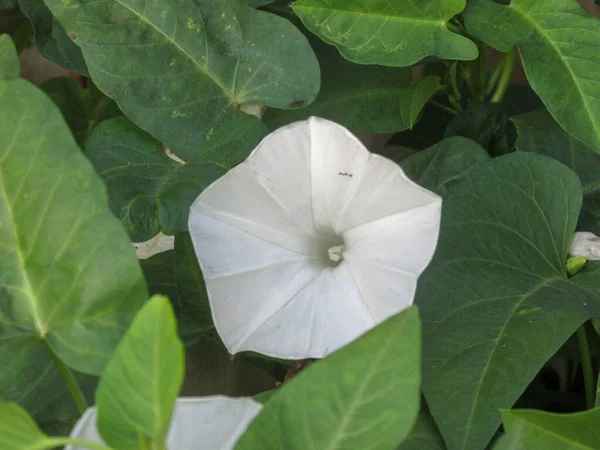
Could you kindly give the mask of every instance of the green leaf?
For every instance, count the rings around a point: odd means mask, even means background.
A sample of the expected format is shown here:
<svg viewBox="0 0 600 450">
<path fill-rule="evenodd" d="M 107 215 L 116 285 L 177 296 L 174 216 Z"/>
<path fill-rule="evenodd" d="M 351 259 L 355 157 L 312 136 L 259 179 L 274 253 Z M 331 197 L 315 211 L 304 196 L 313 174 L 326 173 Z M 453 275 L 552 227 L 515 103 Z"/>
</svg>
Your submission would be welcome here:
<svg viewBox="0 0 600 450">
<path fill-rule="evenodd" d="M 16 8 L 18 7 L 18 3 L 17 0 L 0 0 L 0 11 L 4 12 L 5 11 Z"/>
<path fill-rule="evenodd" d="M 443 439 L 431 416 L 425 412 L 421 412 L 419 415 L 415 424 L 409 435 L 397 449 L 398 450 L 447 450 Z"/>
<path fill-rule="evenodd" d="M 15 403 L 4 403 L 0 405 L 0 447 L 3 450 L 38 450 L 53 449 L 59 446 L 65 440 L 52 438 L 45 435 L 39 428 L 27 412 Z"/>
<path fill-rule="evenodd" d="M 178 233 L 175 237 L 175 250 L 160 253 L 140 262 L 142 266 L 151 294 L 162 294 L 168 296 L 172 303 L 177 319 L 179 335 L 186 346 L 192 345 L 212 331 L 214 327 L 203 277 L 193 247 L 189 233 Z"/>
<path fill-rule="evenodd" d="M 96 395 L 96 403 L 98 411 L 98 428 L 105 442 L 117 450 L 129 450 L 151 448 L 163 448 L 171 420 L 172 412 L 183 380 L 184 368 L 184 352 L 182 343 L 177 336 L 176 321 L 169 301 L 166 297 L 153 296 L 138 314 L 116 350 L 103 373 Z"/>
<path fill-rule="evenodd" d="M 444 200 L 440 238 L 434 259 L 420 279 L 415 302 L 421 307 L 425 333 L 423 340 L 423 389 L 432 414 L 450 450 L 479 450 L 485 446 L 500 423 L 499 409 L 511 407 L 542 367 L 584 321 L 600 312 L 598 281 L 600 263 L 590 263 L 574 277 L 567 279 L 565 264 L 581 203 L 582 192 L 579 181 L 572 171 L 555 160 L 539 155 L 518 152 L 481 163 L 474 167 Z"/>
<path fill-rule="evenodd" d="M 43 0 L 18 0 L 21 11 L 25 14 L 32 24 L 35 36 L 36 46 L 42 55 L 63 67 L 74 71 L 83 75 L 88 75 L 88 71 L 80 49 L 74 44 L 60 24 L 55 19 Z"/>
<path fill-rule="evenodd" d="M 409 0 L 397 0 L 393 2 L 377 0 L 364 2 L 349 2 L 345 0 L 299 0 L 291 6 L 307 28 L 326 42 L 336 46 L 344 57 L 360 64 L 377 64 L 386 66 L 405 67 L 413 65 L 428 56 L 436 56 L 443 59 L 472 60 L 478 57 L 478 50 L 474 43 L 466 38 L 449 30 L 446 23 L 451 18 L 462 11 L 466 5 L 466 0 L 434 0 L 417 4 Z"/>
<path fill-rule="evenodd" d="M 596 152 L 600 152 L 600 80 L 597 76 L 600 71 L 600 19 L 588 14 L 576 1 L 552 0 L 512 0 L 508 6 L 489 0 L 475 0 L 467 10 L 466 27 L 471 34 L 501 51 L 507 51 L 517 44 L 527 77 L 532 87 L 561 126 Z"/>
<path fill-rule="evenodd" d="M 109 211 L 104 186 L 76 144 L 55 105 L 40 91 L 25 80 L 17 79 L 5 82 L 0 80 L 0 286 L 0 391 L 4 390 L 21 371 L 47 351 L 47 345 L 68 365 L 81 372 L 99 374 L 136 311 L 147 298 L 146 287 L 134 252 L 125 232 Z"/>
<path fill-rule="evenodd" d="M 439 87 L 439 79 L 435 77 L 428 77 L 417 83 L 411 84 L 412 70 L 408 68 L 394 68 L 371 65 L 358 65 L 343 59 L 334 48 L 313 38 L 311 42 L 319 59 L 321 70 L 321 89 L 315 102 L 305 108 L 294 110 L 284 110 L 268 109 L 263 118 L 268 127 L 272 130 L 295 121 L 305 120 L 311 116 L 315 116 L 332 120 L 356 132 L 379 133 L 388 133 L 406 130 L 414 125 L 424 105 Z"/>
<path fill-rule="evenodd" d="M 281 108 L 295 108 L 301 103 L 308 106 L 315 98 L 319 89 L 319 69 L 317 60 L 307 40 L 289 21 L 273 14 L 254 9 L 236 0 L 182 0 L 175 2 L 126 0 L 76 1 L 46 0 L 47 4 L 68 31 L 74 35 L 86 58 L 94 81 L 102 91 L 117 101 L 122 111 L 136 124 L 169 147 L 184 160 L 191 159 L 201 142 L 220 140 L 222 128 L 227 136 L 231 125 L 260 130 L 262 126 L 258 118 L 240 112 L 239 105 L 260 104 Z"/>
<path fill-rule="evenodd" d="M 185 343 L 190 345 L 198 341 L 209 332 L 214 329 L 211 312 L 204 280 L 189 233 L 178 233 L 175 237 L 175 274 L 177 289 L 177 304 L 175 308 L 181 336 Z"/>
<path fill-rule="evenodd" d="M 519 410 L 501 411 L 504 425 L 510 435 L 514 427 L 521 428 L 522 437 L 517 447 L 507 447 L 525 450 L 571 450 L 596 449 L 600 448 L 600 436 L 598 432 L 598 425 L 600 421 L 600 407 L 586 412 L 567 414 L 557 414 L 534 410 Z"/>
<path fill-rule="evenodd" d="M 583 203 L 577 229 L 600 234 L 600 156 L 591 150 L 579 141 L 572 137 L 561 128 L 547 111 L 543 109 L 511 118 L 517 129 L 516 149 L 520 151 L 537 153 L 552 157 L 574 170 L 579 177 L 583 190 Z"/>
<path fill-rule="evenodd" d="M 508 117 L 503 106 L 496 103 L 482 103 L 458 114 L 447 127 L 445 132 L 444 137 L 461 136 L 471 139 L 478 143 L 492 155 L 501 155 L 509 152 L 508 144 L 505 133 Z"/>
<path fill-rule="evenodd" d="M 328 357 L 311 365 L 283 387 L 268 400 L 260 414 L 251 424 L 236 446 L 236 450 L 253 449 L 330 449 L 355 448 L 360 450 L 394 448 L 410 433 L 418 414 L 420 397 L 420 325 L 418 311 L 414 306 L 392 318 Z"/>
<path fill-rule="evenodd" d="M 151 238 L 161 231 L 168 236 L 186 230 L 190 206 L 204 188 L 221 176 L 232 166 L 247 157 L 262 136 L 262 128 L 257 128 L 244 121 L 230 124 L 227 134 L 223 133 L 219 141 L 209 141 L 197 146 L 197 154 L 184 164 L 175 161 L 166 154 L 161 144 L 124 117 L 106 120 L 96 128 L 88 142 L 86 153 L 107 186 L 112 211 L 119 218 L 134 241 L 140 242 Z"/>
<path fill-rule="evenodd" d="M 241 0 L 243 1 L 250 6 L 257 8 L 261 6 L 264 6 L 274 2 L 274 0 Z"/>
<path fill-rule="evenodd" d="M 439 143 L 427 149 L 406 157 L 400 164 L 408 177 L 420 185 L 438 194 L 443 197 L 447 195 L 449 189 L 476 165 L 489 159 L 488 155 L 480 145 L 469 139 L 461 137 L 453 137 L 445 139 Z"/>
<path fill-rule="evenodd" d="M 84 148 L 88 137 L 88 131 L 89 125 L 88 114 L 82 97 L 83 91 L 80 85 L 75 79 L 68 77 L 58 77 L 50 79 L 43 83 L 40 87 L 53 101 L 59 109 L 80 147 Z"/>
<path fill-rule="evenodd" d="M 20 77 L 19 76 L 20 68 L 19 61 L 15 46 L 10 36 L 6 34 L 0 35 L 0 80 L 8 80 Z"/>
<path fill-rule="evenodd" d="M 493 450 L 526 450 L 527 423 L 523 420 L 516 420 L 510 432 L 500 437 L 493 447 Z M 537 441 L 537 436 L 533 436 L 533 439 Z M 536 450 L 540 448 L 536 446 Z"/>
</svg>

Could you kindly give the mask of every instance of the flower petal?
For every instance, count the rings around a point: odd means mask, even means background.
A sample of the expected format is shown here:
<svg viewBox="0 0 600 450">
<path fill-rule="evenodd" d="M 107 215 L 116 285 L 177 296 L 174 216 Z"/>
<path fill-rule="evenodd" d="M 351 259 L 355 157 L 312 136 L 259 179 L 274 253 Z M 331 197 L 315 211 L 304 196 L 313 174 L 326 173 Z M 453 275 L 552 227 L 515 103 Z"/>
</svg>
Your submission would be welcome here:
<svg viewBox="0 0 600 450">
<path fill-rule="evenodd" d="M 204 450 L 231 450 L 245 431 L 247 427 L 262 409 L 262 405 L 249 398 L 230 398 L 222 396 L 196 398 L 181 398 L 177 400 L 167 441 L 167 447 L 175 449 L 198 448 L 199 442 Z M 104 445 L 96 427 L 97 412 L 95 407 L 87 409 L 83 416 L 79 419 L 70 436 L 77 439 L 82 439 Z M 88 447 L 71 446 L 67 445 L 64 450 L 83 450 Z"/>
</svg>

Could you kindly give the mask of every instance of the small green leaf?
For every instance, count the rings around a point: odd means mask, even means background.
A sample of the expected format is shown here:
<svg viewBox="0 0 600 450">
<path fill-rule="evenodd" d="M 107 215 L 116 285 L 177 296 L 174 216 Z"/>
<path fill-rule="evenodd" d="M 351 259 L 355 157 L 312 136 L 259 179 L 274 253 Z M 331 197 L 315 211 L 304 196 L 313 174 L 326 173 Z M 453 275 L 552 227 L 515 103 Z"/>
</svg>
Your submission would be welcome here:
<svg viewBox="0 0 600 450">
<path fill-rule="evenodd" d="M 584 268 L 587 262 L 586 258 L 580 257 L 572 257 L 567 260 L 566 266 L 567 272 L 567 277 L 571 277 L 578 273 L 582 269 Z"/>
<path fill-rule="evenodd" d="M 518 428 L 524 427 L 518 448 L 524 450 L 573 450 L 596 449 L 600 448 L 600 436 L 598 432 L 598 425 L 600 421 L 600 407 L 586 412 L 567 414 L 557 414 L 534 410 L 516 410 L 502 411 L 503 424 L 510 434 L 514 426 Z"/>
<path fill-rule="evenodd" d="M 55 19 L 43 0 L 18 0 L 21 10 L 31 22 L 34 30 L 36 46 L 42 55 L 61 66 L 72 70 L 83 75 L 88 75 L 88 71 L 81 51 L 78 46 L 74 44 L 60 24 Z"/>
<path fill-rule="evenodd" d="M 303 450 L 307 448 L 326 449 L 354 448 L 363 450 L 393 448 L 402 442 L 412 428 L 418 415 L 420 396 L 420 326 L 418 312 L 414 306 L 393 317 L 340 350 L 304 370 L 269 399 L 260 414 L 251 424 L 236 446 L 237 450 L 272 449 Z"/>
<path fill-rule="evenodd" d="M 470 33 L 504 53 L 517 44 L 527 77 L 532 87 L 561 126 L 596 152 L 600 152 L 600 70 L 600 19 L 589 14 L 575 1 L 553 0 L 513 0 L 506 5 L 490 0 L 474 0 L 467 10 L 465 22 Z"/>
<path fill-rule="evenodd" d="M 574 278 L 567 278 L 566 261 L 581 203 L 582 192 L 579 181 L 572 171 L 555 160 L 539 155 L 518 152 L 477 164 L 444 199 L 440 238 L 434 259 L 419 280 L 415 302 L 421 309 L 425 331 L 423 341 L 423 389 L 432 414 L 450 450 L 479 450 L 485 447 L 500 423 L 499 409 L 511 407 L 542 367 L 584 321 L 600 313 L 598 278 L 600 263 L 590 263 Z"/>
<path fill-rule="evenodd" d="M 332 120 L 356 132 L 379 133 L 388 133 L 406 130 L 414 125 L 423 107 L 439 86 L 438 77 L 427 77 L 416 84 L 411 84 L 412 71 L 408 68 L 394 68 L 372 65 L 357 65 L 341 57 L 334 47 L 327 45 L 313 37 L 310 41 L 319 59 L 322 74 L 321 89 L 317 98 L 309 107 L 293 110 L 284 110 L 268 109 L 263 118 L 268 127 L 272 130 L 295 121 L 305 120 L 311 116 L 315 116 Z"/>
<path fill-rule="evenodd" d="M 400 164 L 407 176 L 420 185 L 442 196 L 446 196 L 451 186 L 463 177 L 474 166 L 489 159 L 488 155 L 480 145 L 469 139 L 461 137 L 453 137 L 445 139 L 439 143 L 427 149 L 406 157 Z"/>
<path fill-rule="evenodd" d="M 579 217 L 577 229 L 591 232 L 600 235 L 600 156 L 564 131 L 546 110 L 542 109 L 510 118 L 517 128 L 516 148 L 520 151 L 543 154 L 556 159 L 576 172 L 581 182 L 584 194 L 582 207 Z"/>
<path fill-rule="evenodd" d="M 183 345 L 177 336 L 176 321 L 169 301 L 166 297 L 153 296 L 138 314 L 116 350 L 103 373 L 96 395 L 96 403 L 98 410 L 98 428 L 105 442 L 118 450 L 144 449 L 144 443 L 148 444 L 148 448 L 162 448 L 169 429 L 173 409 L 183 380 L 184 366 L 184 356 Z"/>
<path fill-rule="evenodd" d="M 446 23 L 451 18 L 462 11 L 466 4 L 465 0 L 433 0 L 426 2 L 415 3 L 409 0 L 354 2 L 343 0 L 299 0 L 291 6 L 307 28 L 326 42 L 336 46 L 344 57 L 360 64 L 375 64 L 398 67 L 408 67 L 428 56 L 435 56 L 445 59 L 470 60 L 477 58 L 478 50 L 474 43 L 466 38 L 449 30 Z"/>
<path fill-rule="evenodd" d="M 136 311 L 147 298 L 145 283 L 134 252 L 125 232 L 108 208 L 104 185 L 78 147 L 55 105 L 36 87 L 22 79 L 0 81 L 0 275 L 2 308 L 0 314 L 0 391 L 4 390 L 20 372 L 46 350 L 46 342 L 66 364 L 81 372 L 99 374 Z"/>
<path fill-rule="evenodd" d="M 106 183 L 112 212 L 119 218 L 134 241 L 140 242 L 151 238 L 161 231 L 168 236 L 186 230 L 190 206 L 204 188 L 221 176 L 232 166 L 245 158 L 252 150 L 262 136 L 263 129 L 250 126 L 245 121 L 232 123 L 220 141 L 206 141 L 197 145 L 195 155 L 182 164 L 168 157 L 161 144 L 124 117 L 106 120 L 96 128 L 88 142 L 86 154 Z"/>
<path fill-rule="evenodd" d="M 2 403 L 0 406 L 0 448 L 3 450 L 39 450 L 52 449 L 58 446 L 57 440 L 49 437 L 44 434 L 25 410 L 15 403 Z"/>
<path fill-rule="evenodd" d="M 3 79 L 7 80 L 17 78 L 19 77 L 20 67 L 19 60 L 15 46 L 10 36 L 6 34 L 0 35 L 0 79 Z"/>
<path fill-rule="evenodd" d="M 126 0 L 80 1 L 46 0 L 46 3 L 81 48 L 89 65 L 92 78 L 101 90 L 117 101 L 122 111 L 136 124 L 169 147 L 184 160 L 191 159 L 199 146 L 208 141 L 219 141 L 223 126 L 227 135 L 230 124 L 247 128 L 254 127 L 262 132 L 262 125 L 259 120 L 240 111 L 239 107 L 248 104 L 260 104 L 280 108 L 294 108 L 312 103 L 318 93 L 320 76 L 317 60 L 306 38 L 287 20 L 274 14 L 255 9 L 237 0 L 182 0 L 175 2 Z"/>
</svg>

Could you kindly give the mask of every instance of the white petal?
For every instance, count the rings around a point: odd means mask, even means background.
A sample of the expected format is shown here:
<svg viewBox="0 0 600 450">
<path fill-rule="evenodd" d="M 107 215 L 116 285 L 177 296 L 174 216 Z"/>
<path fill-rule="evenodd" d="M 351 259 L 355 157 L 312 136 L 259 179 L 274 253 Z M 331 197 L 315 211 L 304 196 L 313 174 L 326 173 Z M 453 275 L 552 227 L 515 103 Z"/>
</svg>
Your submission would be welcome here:
<svg viewBox="0 0 600 450">
<path fill-rule="evenodd" d="M 173 449 L 216 450 L 229 450 L 233 448 L 250 423 L 262 409 L 262 405 L 249 398 L 231 398 L 220 396 L 197 398 L 181 398 L 177 400 L 169 433 L 167 439 L 167 447 Z M 96 429 L 97 413 L 95 407 L 87 410 L 77 423 L 70 436 L 74 438 L 88 440 L 95 443 L 105 445 Z M 88 447 L 69 446 L 64 450 L 83 450 Z"/>
<path fill-rule="evenodd" d="M 582 257 L 588 260 L 600 260 L 600 238 L 591 232 L 576 232 L 573 241 L 569 250 L 569 256 L 574 257 Z"/>
<path fill-rule="evenodd" d="M 266 355 L 288 359 L 321 358 L 345 345 L 373 326 L 374 322 L 346 266 L 342 264 L 336 268 L 327 268 L 282 308 L 274 314 L 251 335 L 247 337 L 238 350 L 259 351 Z"/>
<path fill-rule="evenodd" d="M 346 257 L 352 260 L 367 261 L 401 272 L 418 277 L 432 259 L 437 242 L 441 212 L 441 199 L 426 205 L 404 212 L 395 214 L 348 230 L 344 235 L 347 250 Z M 405 282 L 400 278 L 398 284 Z"/>
</svg>

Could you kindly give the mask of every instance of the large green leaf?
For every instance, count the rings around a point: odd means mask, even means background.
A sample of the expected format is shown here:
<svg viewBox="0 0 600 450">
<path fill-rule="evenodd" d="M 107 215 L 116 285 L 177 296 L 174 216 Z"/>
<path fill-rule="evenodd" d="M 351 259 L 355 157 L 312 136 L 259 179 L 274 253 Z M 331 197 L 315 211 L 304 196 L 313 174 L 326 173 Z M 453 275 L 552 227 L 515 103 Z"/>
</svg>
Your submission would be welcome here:
<svg viewBox="0 0 600 450">
<path fill-rule="evenodd" d="M 15 46 L 10 36 L 5 34 L 0 36 L 0 80 L 10 80 L 18 77 L 20 72 L 19 61 L 16 52 Z"/>
<path fill-rule="evenodd" d="M 44 0 L 18 0 L 21 10 L 31 22 L 34 30 L 36 46 L 40 52 L 47 58 L 59 65 L 77 72 L 84 75 L 88 74 L 87 68 L 80 49 L 72 41 L 44 3 Z"/>
<path fill-rule="evenodd" d="M 394 449 L 408 435 L 418 415 L 420 396 L 420 323 L 417 309 L 413 307 L 393 317 L 347 346 L 304 370 L 269 399 L 260 414 L 250 425 L 236 446 L 236 450 L 255 449 L 340 449 Z"/>
<path fill-rule="evenodd" d="M 438 194 L 443 197 L 447 195 L 449 189 L 464 176 L 476 165 L 490 158 L 482 147 L 474 141 L 461 137 L 450 137 L 427 149 L 406 157 L 400 164 L 408 177 L 420 185 Z"/>
<path fill-rule="evenodd" d="M 240 112 L 239 107 L 246 104 L 262 104 L 279 108 L 293 108 L 311 103 L 318 93 L 320 76 L 317 60 L 306 38 L 288 21 L 276 15 L 254 9 L 236 0 L 150 0 L 144 3 L 137 0 L 45 0 L 47 4 L 83 50 L 92 78 L 102 91 L 116 100 L 124 113 L 135 123 L 175 151 L 183 160 L 189 160 L 207 140 L 218 141 L 222 131 L 229 135 L 229 125 L 262 128 L 259 119 Z"/>
<path fill-rule="evenodd" d="M 484 447 L 500 424 L 499 408 L 510 408 L 546 362 L 585 320 L 600 313 L 599 263 L 590 264 L 573 278 L 567 279 L 565 264 L 581 203 L 582 192 L 579 181 L 572 171 L 555 160 L 539 155 L 518 152 L 481 163 L 474 167 L 444 200 L 440 238 L 434 259 L 419 281 L 416 302 L 421 308 L 425 331 L 423 345 L 423 388 L 433 416 L 450 449 L 479 450 Z"/>
<path fill-rule="evenodd" d="M 233 165 L 244 159 L 253 149 L 262 135 L 262 128 L 257 128 L 244 121 L 230 124 L 228 135 L 223 134 L 220 140 L 205 142 L 198 146 L 198 151 L 185 165 L 175 161 L 166 154 L 161 144 L 124 117 L 106 120 L 96 128 L 88 142 L 86 153 L 107 185 L 111 208 L 114 214 L 119 218 L 134 241 L 145 241 L 161 231 L 167 235 L 186 230 L 190 206 L 204 188 L 221 176 Z"/>
<path fill-rule="evenodd" d="M 104 370 L 96 395 L 96 403 L 98 411 L 98 428 L 104 440 L 116 450 L 129 450 L 155 448 L 163 448 L 169 428 L 173 409 L 183 380 L 184 368 L 184 353 L 183 346 L 177 335 L 177 326 L 171 305 L 166 297 L 153 296 L 138 314 Z"/>
<path fill-rule="evenodd" d="M 411 66 L 427 56 L 435 56 L 445 59 L 472 60 L 478 56 L 477 46 L 467 38 L 449 31 L 446 22 L 464 9 L 466 0 L 433 0 L 416 3 L 410 0 L 396 0 L 392 2 L 384 0 L 364 0 L 352 2 L 345 0 L 298 0 L 292 7 L 307 28 L 325 41 L 336 46 L 345 58 L 361 64 L 375 64 L 399 67 Z"/>
<path fill-rule="evenodd" d="M 508 6 L 489 0 L 475 0 L 467 10 L 466 25 L 470 33 L 499 50 L 506 51 L 517 44 L 527 77 L 532 87 L 541 98 L 555 119 L 570 133 L 595 151 L 600 152 L 600 19 L 586 13 L 577 1 L 553 0 L 512 0 Z"/>
<path fill-rule="evenodd" d="M 444 441 L 431 416 L 425 412 L 421 412 L 413 428 L 408 436 L 396 450 L 447 450 Z"/>
<path fill-rule="evenodd" d="M 296 110 L 267 110 L 263 118 L 271 130 L 295 121 L 304 120 L 311 116 L 323 117 L 341 124 L 355 132 L 380 133 L 388 133 L 406 130 L 414 125 L 424 105 L 439 87 L 438 77 L 429 76 L 415 84 L 411 84 L 412 70 L 408 68 L 394 68 L 372 65 L 357 65 L 341 57 L 334 47 L 322 43 L 314 37 L 311 42 L 319 59 L 321 70 L 321 89 L 315 102 L 308 107 Z"/>
<path fill-rule="evenodd" d="M 91 165 L 81 153 L 55 105 L 41 91 L 22 79 L 0 81 L 0 391 L 4 390 L 24 368 L 47 356 L 47 345 L 66 363 L 79 371 L 98 374 L 140 305 L 147 299 L 146 287 L 134 252 L 125 232 L 109 211 L 104 186 Z"/>
<path fill-rule="evenodd" d="M 580 413 L 568 414 L 556 414 L 535 410 L 514 410 L 502 412 L 503 422 L 509 436 L 513 434 L 513 428 L 516 428 L 516 434 L 520 434 L 520 439 L 514 438 L 515 445 L 505 448 L 517 450 L 573 450 L 596 449 L 600 448 L 600 434 L 598 430 L 598 424 L 600 424 L 600 408 Z"/>
<path fill-rule="evenodd" d="M 517 129 L 518 137 L 516 143 L 517 150 L 543 154 L 555 158 L 575 171 L 579 177 L 583 190 L 583 203 L 579 218 L 578 229 L 600 234 L 600 156 L 564 131 L 546 110 L 543 109 L 511 118 Z"/>
</svg>

